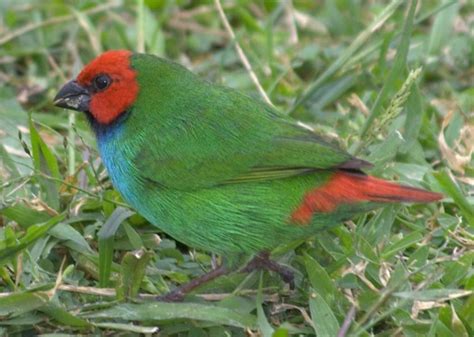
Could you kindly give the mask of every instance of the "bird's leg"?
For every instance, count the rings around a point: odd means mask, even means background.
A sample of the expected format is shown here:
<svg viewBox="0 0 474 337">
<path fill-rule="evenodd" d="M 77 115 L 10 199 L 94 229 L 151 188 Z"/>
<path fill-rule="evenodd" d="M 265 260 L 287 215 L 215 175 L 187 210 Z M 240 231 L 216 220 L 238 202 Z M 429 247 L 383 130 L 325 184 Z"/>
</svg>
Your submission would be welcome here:
<svg viewBox="0 0 474 337">
<path fill-rule="evenodd" d="M 292 270 L 270 259 L 270 255 L 269 252 L 261 252 L 248 262 L 246 266 L 240 270 L 243 272 L 251 272 L 255 270 L 266 270 L 275 272 L 279 274 L 283 281 L 289 285 L 291 290 L 295 288 L 294 279 L 294 274 Z"/>
<path fill-rule="evenodd" d="M 294 289 L 294 273 L 288 268 L 270 259 L 270 254 L 267 252 L 261 252 L 253 258 L 241 269 L 239 271 L 248 273 L 257 270 L 266 270 L 278 273 L 285 283 L 289 284 L 290 289 Z M 185 295 L 202 285 L 219 277 L 230 273 L 230 271 L 223 263 L 222 265 L 205 274 L 200 276 L 162 296 L 157 297 L 158 301 L 173 302 L 182 301 Z"/>
<path fill-rule="evenodd" d="M 215 279 L 219 277 L 227 274 L 230 272 L 226 266 L 223 264 L 216 268 L 205 274 L 193 279 L 189 282 L 175 289 L 164 295 L 156 297 L 158 301 L 173 302 L 182 301 L 185 295 L 203 284 Z"/>
</svg>

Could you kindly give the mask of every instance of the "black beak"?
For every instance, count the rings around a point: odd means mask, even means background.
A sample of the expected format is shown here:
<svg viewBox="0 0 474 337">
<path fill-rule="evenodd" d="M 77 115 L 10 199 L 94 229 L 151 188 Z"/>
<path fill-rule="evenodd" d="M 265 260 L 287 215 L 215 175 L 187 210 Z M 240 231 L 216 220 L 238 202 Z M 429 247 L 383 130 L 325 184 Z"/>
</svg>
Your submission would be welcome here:
<svg viewBox="0 0 474 337">
<path fill-rule="evenodd" d="M 83 87 L 73 80 L 65 84 L 59 91 L 54 99 L 54 105 L 64 108 L 84 112 L 89 111 L 90 95 L 89 91 Z"/>
</svg>

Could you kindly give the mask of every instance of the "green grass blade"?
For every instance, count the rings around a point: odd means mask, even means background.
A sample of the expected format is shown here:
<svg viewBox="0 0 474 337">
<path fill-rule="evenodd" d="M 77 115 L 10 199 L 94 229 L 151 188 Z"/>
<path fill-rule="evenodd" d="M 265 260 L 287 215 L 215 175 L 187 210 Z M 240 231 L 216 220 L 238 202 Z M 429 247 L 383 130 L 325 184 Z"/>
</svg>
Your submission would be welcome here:
<svg viewBox="0 0 474 337">
<path fill-rule="evenodd" d="M 263 298 L 262 294 L 263 278 L 263 273 L 260 273 L 259 287 L 256 300 L 257 316 L 257 323 L 260 331 L 263 336 L 264 337 L 272 337 L 274 330 L 270 323 L 268 321 L 262 306 Z"/>
<path fill-rule="evenodd" d="M 49 303 L 39 310 L 44 313 L 62 325 L 70 327 L 79 328 L 86 328 L 92 326 L 88 321 L 83 319 L 60 307 L 53 303 Z"/>
<path fill-rule="evenodd" d="M 57 159 L 40 136 L 34 125 L 32 120 L 30 118 L 29 126 L 31 142 L 32 153 L 34 166 L 37 171 L 41 172 L 47 176 L 51 176 L 57 179 L 61 179 Z M 57 210 L 59 209 L 59 182 L 41 177 L 39 177 L 42 186 L 46 202 L 51 207 Z"/>
<path fill-rule="evenodd" d="M 344 52 L 332 63 L 330 67 L 319 76 L 318 79 L 313 82 L 296 101 L 289 112 L 290 114 L 296 110 L 300 106 L 308 101 L 320 88 L 325 82 L 339 71 L 350 59 L 370 38 L 374 34 L 395 12 L 398 7 L 403 1 L 399 0 L 395 0 L 390 3 L 371 24 L 358 35 Z"/>
<path fill-rule="evenodd" d="M 104 224 L 98 233 L 99 251 L 99 284 L 102 288 L 108 286 L 111 273 L 114 247 L 114 236 L 120 225 L 126 219 L 134 214 L 134 212 L 122 207 L 117 207 Z"/>
<path fill-rule="evenodd" d="M 153 253 L 143 250 L 138 250 L 126 253 L 122 260 L 121 267 L 117 289 L 117 299 L 132 299 L 137 296 L 143 279 L 145 275 L 145 271 L 148 263 L 153 255 Z"/>
<path fill-rule="evenodd" d="M 425 112 L 419 88 L 415 83 L 412 87 L 410 95 L 406 104 L 406 118 L 404 136 L 405 141 L 404 146 L 399 149 L 399 152 L 405 154 L 409 152 L 416 141 L 418 137 L 422 124 L 423 117 Z"/>
<path fill-rule="evenodd" d="M 331 305 L 335 300 L 338 295 L 338 291 L 334 283 L 330 277 L 325 269 L 313 258 L 307 254 L 305 254 L 304 259 L 307 273 L 313 289 L 324 298 L 325 302 Z"/>
<path fill-rule="evenodd" d="M 396 254 L 398 254 L 407 248 L 418 243 L 422 240 L 423 236 L 419 233 L 418 232 L 414 232 L 405 236 L 401 239 L 397 241 L 390 245 L 383 251 L 382 256 L 384 259 L 388 259 Z"/>
<path fill-rule="evenodd" d="M 3 168 L 4 170 L 8 170 L 9 174 L 12 178 L 15 178 L 20 176 L 20 174 L 14 162 L 5 148 L 1 143 L 0 146 L 0 168 Z"/>
<path fill-rule="evenodd" d="M 421 291 L 414 291 L 396 292 L 392 295 L 402 298 L 424 301 L 445 301 L 452 300 L 458 298 L 472 295 L 474 292 L 473 290 L 453 289 L 446 288 L 444 289 L 429 289 Z"/>
<path fill-rule="evenodd" d="M 0 214 L 14 221 L 24 228 L 27 228 L 35 224 L 48 221 L 52 217 L 45 212 L 38 211 L 31 208 L 22 203 L 19 203 L 14 205 L 0 209 Z"/>
<path fill-rule="evenodd" d="M 361 138 L 364 138 L 367 132 L 376 118 L 382 113 L 384 104 L 387 97 L 391 92 L 394 92 L 397 85 L 406 73 L 406 61 L 409 48 L 410 40 L 413 24 L 415 11 L 417 4 L 417 0 L 412 0 L 408 2 L 408 12 L 401 37 L 400 43 L 397 49 L 397 53 L 390 71 L 386 79 L 384 85 L 379 93 L 373 106 L 371 112 L 364 125 L 361 132 Z"/>
<path fill-rule="evenodd" d="M 139 249 L 143 247 L 144 247 L 144 243 L 141 237 L 133 227 L 127 223 L 123 223 L 122 225 L 125 231 L 127 236 L 130 243 L 134 249 Z"/>
<path fill-rule="evenodd" d="M 322 294 L 313 294 L 316 296 L 309 299 L 309 306 L 314 326 L 315 331 L 317 336 L 336 336 L 340 328 L 339 323 L 334 313 L 331 308 L 321 295 Z"/>
<path fill-rule="evenodd" d="M 141 304 L 120 304 L 106 310 L 95 312 L 87 315 L 85 317 L 96 318 L 119 319 L 129 321 L 157 321 L 177 319 L 186 319 L 200 321 L 210 322 L 244 328 L 256 328 L 256 317 L 249 314 L 243 314 L 227 308 L 195 303 L 176 303 L 152 302 Z"/>
<path fill-rule="evenodd" d="M 66 241 L 66 245 L 71 248 L 79 252 L 83 253 L 92 253 L 93 251 L 87 242 L 81 234 L 74 228 L 70 225 L 62 223 L 55 227 L 50 230 L 50 234 L 58 239 Z"/>
<path fill-rule="evenodd" d="M 9 246 L 5 248 L 4 242 L 0 242 L 0 266 L 1 266 L 18 253 L 32 244 L 41 237 L 46 234 L 49 230 L 55 226 L 65 218 L 66 214 L 61 214 L 52 218 L 43 224 L 33 225 L 28 228 L 26 234 L 13 246 Z"/>
<path fill-rule="evenodd" d="M 49 299 L 46 293 L 42 292 L 22 292 L 20 293 L 14 293 L 10 295 L 4 297 L 0 297 L 0 317 L 16 316 L 21 315 L 39 308 L 48 303 Z"/>
<path fill-rule="evenodd" d="M 428 50 L 428 54 L 434 54 L 439 53 L 446 44 L 448 40 L 451 36 L 453 32 L 453 22 L 458 14 L 459 8 L 459 2 L 452 3 L 452 1 L 446 0 L 442 1 L 443 5 L 452 4 L 447 6 L 441 11 L 437 13 L 433 24 L 431 33 L 430 38 Z"/>
<path fill-rule="evenodd" d="M 136 51 L 140 53 L 144 53 L 145 51 L 145 23 L 144 25 L 145 15 L 144 16 L 145 7 L 144 0 L 138 0 L 137 3 L 137 34 L 136 41 L 137 45 L 136 47 Z"/>
<path fill-rule="evenodd" d="M 466 198 L 454 180 L 450 176 L 447 171 L 435 172 L 434 176 L 438 182 L 441 186 L 444 192 L 452 198 L 456 204 L 460 209 L 461 213 L 465 218 L 468 224 L 472 227 L 474 227 L 474 207 Z"/>
<path fill-rule="evenodd" d="M 133 324 L 126 324 L 110 322 L 102 322 L 100 323 L 95 323 L 94 326 L 106 329 L 109 329 L 122 331 L 133 332 L 141 334 L 144 334 L 145 336 L 150 335 L 150 336 L 155 334 L 159 332 L 159 327 L 140 326 Z"/>
</svg>

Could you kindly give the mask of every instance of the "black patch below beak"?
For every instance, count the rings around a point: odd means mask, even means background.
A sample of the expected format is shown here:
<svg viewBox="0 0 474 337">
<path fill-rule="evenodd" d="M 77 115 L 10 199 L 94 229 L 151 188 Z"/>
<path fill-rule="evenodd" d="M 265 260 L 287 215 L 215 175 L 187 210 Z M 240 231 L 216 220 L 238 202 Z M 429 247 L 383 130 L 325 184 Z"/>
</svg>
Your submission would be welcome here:
<svg viewBox="0 0 474 337">
<path fill-rule="evenodd" d="M 80 85 L 75 81 L 70 81 L 63 86 L 57 94 L 54 99 L 54 105 L 64 108 L 78 111 L 85 112 L 89 111 L 90 95 L 89 91 L 85 88 Z"/>
</svg>

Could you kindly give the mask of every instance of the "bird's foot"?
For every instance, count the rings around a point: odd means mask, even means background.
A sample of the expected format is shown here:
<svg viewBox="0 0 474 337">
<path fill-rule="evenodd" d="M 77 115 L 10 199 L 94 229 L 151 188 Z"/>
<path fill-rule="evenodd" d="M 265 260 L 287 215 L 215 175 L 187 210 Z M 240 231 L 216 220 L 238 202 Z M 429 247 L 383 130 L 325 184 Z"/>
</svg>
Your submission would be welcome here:
<svg viewBox="0 0 474 337">
<path fill-rule="evenodd" d="M 255 270 L 265 270 L 272 271 L 278 273 L 284 282 L 288 284 L 291 290 L 295 289 L 294 277 L 294 273 L 291 269 L 280 264 L 270 259 L 270 254 L 267 252 L 262 252 L 257 255 L 251 260 L 248 263 L 241 271 L 244 272 L 251 272 Z"/>
<path fill-rule="evenodd" d="M 196 288 L 214 279 L 229 273 L 229 270 L 223 265 L 222 265 L 215 269 L 214 269 L 207 273 L 198 277 L 183 285 L 173 290 L 166 294 L 157 297 L 156 300 L 166 302 L 179 302 L 184 300 L 185 295 L 192 291 Z"/>
<path fill-rule="evenodd" d="M 184 299 L 185 294 L 178 288 L 174 290 L 169 292 L 166 294 L 159 296 L 156 297 L 157 302 L 158 301 L 165 302 L 182 302 Z"/>
</svg>

